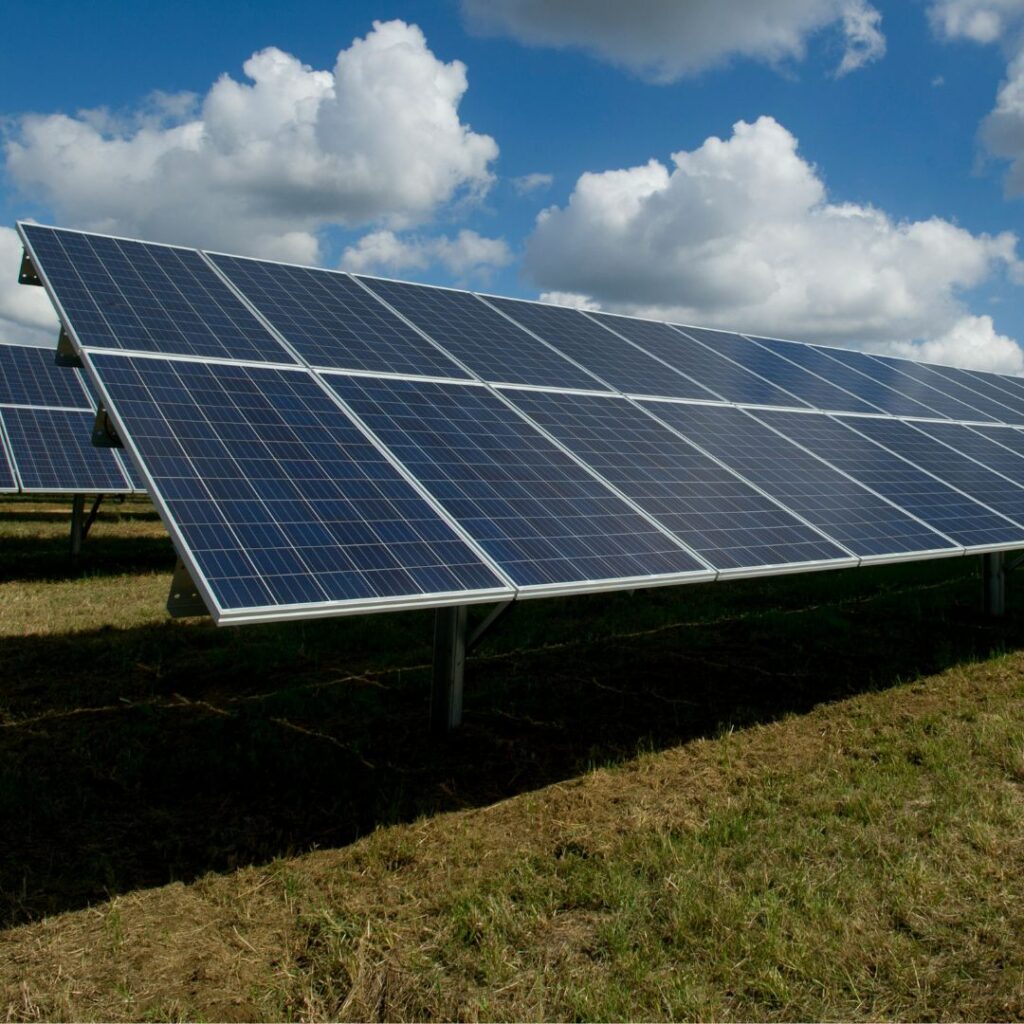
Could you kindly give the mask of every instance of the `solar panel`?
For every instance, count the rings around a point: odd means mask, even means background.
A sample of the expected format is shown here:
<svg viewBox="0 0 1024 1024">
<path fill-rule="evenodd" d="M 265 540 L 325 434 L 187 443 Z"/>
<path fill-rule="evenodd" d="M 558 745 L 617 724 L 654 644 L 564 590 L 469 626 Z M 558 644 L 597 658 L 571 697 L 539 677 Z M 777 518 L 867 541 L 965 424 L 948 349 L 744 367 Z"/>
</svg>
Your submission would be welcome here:
<svg viewBox="0 0 1024 1024">
<path fill-rule="evenodd" d="M 650 417 L 641 408 L 624 399 L 530 391 L 508 392 L 511 401 L 720 571 L 749 573 L 784 566 L 806 570 L 810 564 L 855 564 L 849 553 Z"/>
<path fill-rule="evenodd" d="M 7 406 L 0 409 L 7 436 L 24 492 L 49 493 L 75 492 L 80 493 L 126 493 L 133 489 L 122 473 L 117 459 L 112 450 L 95 448 L 90 444 L 94 413 L 86 410 L 66 410 Z"/>
<path fill-rule="evenodd" d="M 19 225 L 34 265 L 57 299 L 70 328 L 83 347 L 283 363 L 295 361 L 262 325 L 195 250 L 125 240 L 27 224 Z"/>
<path fill-rule="evenodd" d="M 990 427 L 973 425 L 969 428 L 975 432 L 1024 457 L 1024 431 L 1010 427 Z"/>
<path fill-rule="evenodd" d="M 986 386 L 996 389 L 1000 392 L 1018 399 L 1024 398 L 1024 379 L 1019 377 L 973 370 L 959 370 L 973 381 L 983 381 Z"/>
<path fill-rule="evenodd" d="M 959 551 L 950 541 L 761 423 L 754 414 L 732 407 L 661 403 L 644 403 L 645 407 L 733 469 L 861 557 L 878 560 L 945 549 Z M 797 416 L 794 421 L 801 423 L 809 417 Z"/>
<path fill-rule="evenodd" d="M 738 334 L 701 328 L 685 327 L 685 332 L 691 337 L 812 406 L 823 410 L 874 413 L 876 409 L 827 381 L 780 357 L 769 350 Z"/>
<path fill-rule="evenodd" d="M 1024 396 L 1017 397 L 990 385 L 983 380 L 952 367 L 916 363 L 912 364 L 921 376 L 934 387 L 987 414 L 1000 422 L 1024 422 Z"/>
<path fill-rule="evenodd" d="M 836 417 L 766 410 L 757 412 L 758 418 L 881 495 L 967 548 L 1024 545 L 1024 528 L 985 508 L 977 502 L 851 429 Z M 856 423 L 897 421 L 870 421 L 865 418 Z"/>
<path fill-rule="evenodd" d="M 77 371 L 56 365 L 54 349 L 0 343 L 0 405 L 21 405 L 78 408 L 88 408 L 91 404 Z"/>
<path fill-rule="evenodd" d="M 786 341 L 757 336 L 756 341 L 776 354 L 822 377 L 881 410 L 897 416 L 938 417 L 936 411 L 913 400 L 876 379 L 838 360 L 830 358 L 828 354 L 836 350 L 796 342 Z"/>
<path fill-rule="evenodd" d="M 601 313 L 587 313 L 596 320 L 605 324 L 646 350 L 710 389 L 726 401 L 750 404 L 769 404 L 787 407 L 802 406 L 803 402 L 731 361 L 710 350 L 667 324 Z"/>
<path fill-rule="evenodd" d="M 598 589 L 615 580 L 646 580 L 713 575 L 695 558 L 519 416 L 487 387 L 331 375 L 324 378 L 380 439 L 521 588 Z"/>
<path fill-rule="evenodd" d="M 607 390 L 590 375 L 504 317 L 471 293 L 372 278 L 360 278 L 378 295 L 485 381 L 556 387 Z"/>
<path fill-rule="evenodd" d="M 622 392 L 649 395 L 713 400 L 718 397 L 710 391 L 589 318 L 577 310 L 538 303 L 487 296 L 485 300 Z"/>
<path fill-rule="evenodd" d="M 422 597 L 457 599 L 459 603 L 511 595 L 510 589 L 364 435 L 307 371 L 94 354 L 87 357 L 111 399 L 129 443 L 146 467 L 155 499 L 193 562 L 195 583 L 206 587 L 221 618 L 272 617 L 272 612 L 308 615 L 406 605 Z"/>
<path fill-rule="evenodd" d="M 964 424 L 950 423 L 913 424 L 914 428 L 996 472 L 1016 481 L 1024 480 L 1024 462 L 1019 455 Z M 1006 428 L 992 428 L 1006 432 Z"/>
<path fill-rule="evenodd" d="M 2 423 L 2 417 L 0 417 L 0 493 L 17 492 L 18 486 L 7 450 L 7 446 Z"/>
<path fill-rule="evenodd" d="M 294 266 L 218 254 L 207 255 L 308 364 L 319 367 L 468 379 L 470 375 L 348 276 L 341 272 Z"/>
</svg>

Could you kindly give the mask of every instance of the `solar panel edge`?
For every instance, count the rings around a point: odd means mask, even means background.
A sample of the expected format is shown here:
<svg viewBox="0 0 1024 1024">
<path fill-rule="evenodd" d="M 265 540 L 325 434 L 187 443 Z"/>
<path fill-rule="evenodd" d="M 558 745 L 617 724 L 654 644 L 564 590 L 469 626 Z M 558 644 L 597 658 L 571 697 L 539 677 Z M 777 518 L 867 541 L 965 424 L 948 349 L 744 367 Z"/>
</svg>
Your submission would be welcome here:
<svg viewBox="0 0 1024 1024">
<path fill-rule="evenodd" d="M 2 407 L 0 407 L 0 458 L 10 474 L 12 483 L 9 485 L 0 480 L 0 493 L 19 493 L 21 486 L 20 478 L 7 435 L 6 425 L 3 420 Z"/>
</svg>

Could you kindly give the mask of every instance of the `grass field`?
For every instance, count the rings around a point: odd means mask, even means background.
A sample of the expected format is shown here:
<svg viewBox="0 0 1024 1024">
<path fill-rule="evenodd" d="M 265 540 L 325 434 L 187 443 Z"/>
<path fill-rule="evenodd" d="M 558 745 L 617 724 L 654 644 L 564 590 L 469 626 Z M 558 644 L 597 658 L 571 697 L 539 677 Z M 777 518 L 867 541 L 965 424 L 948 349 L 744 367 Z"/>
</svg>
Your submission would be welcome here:
<svg viewBox="0 0 1024 1024">
<path fill-rule="evenodd" d="M 174 553 L 149 505 L 135 500 L 107 507 L 74 569 L 67 562 L 68 503 L 0 500 L 0 1019 L 1021 1019 L 1024 1000 L 1024 613 L 997 622 L 981 616 L 974 559 L 522 604 L 476 652 L 467 670 L 465 728 L 443 744 L 427 735 L 431 614 L 419 613 L 219 630 L 203 620 L 169 621 L 164 610 Z"/>
</svg>

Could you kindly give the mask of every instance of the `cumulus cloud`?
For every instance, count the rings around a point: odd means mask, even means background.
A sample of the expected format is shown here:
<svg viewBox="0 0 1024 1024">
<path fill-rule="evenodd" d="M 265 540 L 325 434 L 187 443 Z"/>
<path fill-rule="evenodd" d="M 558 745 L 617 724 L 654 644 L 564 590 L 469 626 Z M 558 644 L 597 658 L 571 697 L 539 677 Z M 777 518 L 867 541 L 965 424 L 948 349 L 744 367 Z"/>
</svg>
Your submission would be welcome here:
<svg viewBox="0 0 1024 1024">
<path fill-rule="evenodd" d="M 1019 375 L 1024 371 L 1024 352 L 1011 338 L 997 333 L 991 317 L 987 315 L 980 316 L 966 315 L 956 321 L 945 333 L 917 344 L 898 342 L 872 346 L 872 350 L 885 354 L 909 357 L 942 364 L 989 370 L 994 372 Z"/>
<path fill-rule="evenodd" d="M 0 227 L 0 296 L 0 342 L 13 342 L 44 345 L 55 348 L 59 327 L 58 319 L 42 287 L 18 285 L 17 272 L 22 256 L 22 244 L 15 231 L 6 227 Z"/>
<path fill-rule="evenodd" d="M 985 318 L 970 318 L 959 294 L 1003 271 L 1024 281 L 1014 234 L 976 235 L 937 217 L 917 222 L 897 221 L 872 206 L 830 202 L 818 171 L 798 154 L 795 137 L 770 116 L 753 123 L 737 122 L 729 139 L 709 138 L 697 149 L 673 154 L 671 168 L 654 159 L 638 167 L 581 175 L 566 206 L 543 210 L 526 247 L 525 272 L 546 292 L 574 293 L 613 311 L 861 347 L 873 344 L 944 342 L 947 350 L 971 354 L 972 365 L 1006 365 L 1005 338 L 985 329 Z M 957 343 L 971 334 L 971 345 Z"/>
<path fill-rule="evenodd" d="M 809 35 L 835 24 L 842 34 L 847 48 L 837 73 L 846 73 L 884 54 L 884 38 L 879 30 L 880 14 L 865 0 L 773 0 L 769 3 L 740 0 L 641 0 L 597 4 L 589 0 L 462 0 L 462 11 L 470 28 L 481 33 L 507 35 L 527 44 L 579 48 L 655 82 L 669 82 L 719 66 L 734 58 L 748 58 L 772 64 L 803 57 Z"/>
<path fill-rule="evenodd" d="M 395 273 L 412 269 L 422 270 L 434 265 L 440 265 L 457 277 L 485 276 L 492 270 L 509 264 L 514 257 L 504 239 L 483 237 L 473 230 L 462 229 L 454 238 L 445 236 L 427 238 L 416 236 L 401 238 L 389 229 L 369 233 L 344 252 L 341 262 L 342 269 L 358 273 L 386 271 Z"/>
<path fill-rule="evenodd" d="M 525 195 L 549 188 L 553 181 L 553 174 L 536 172 L 510 179 L 513 187 L 519 195 Z"/>
<path fill-rule="evenodd" d="M 540 293 L 539 300 L 546 303 L 586 310 L 597 311 L 601 309 L 600 305 L 588 296 L 577 293 L 557 291 L 549 291 Z"/>
<path fill-rule="evenodd" d="M 491 164 L 499 150 L 494 140 L 460 121 L 458 107 L 467 87 L 466 67 L 458 61 L 442 62 L 431 52 L 419 27 L 399 21 L 375 22 L 372 31 L 340 52 L 332 70 L 316 70 L 273 46 L 254 54 L 244 65 L 244 81 L 223 74 L 202 97 L 157 95 L 126 117 L 104 111 L 20 117 L 6 145 L 6 166 L 11 179 L 36 201 L 48 203 L 62 224 L 309 263 L 319 258 L 318 232 L 328 225 L 405 227 L 428 220 L 440 206 L 467 194 L 483 194 L 492 182 Z"/>
<path fill-rule="evenodd" d="M 1019 0 L 933 0 L 928 12 L 930 21 L 936 32 L 948 39 L 968 39 L 980 43 L 994 43 L 1008 31 L 1009 27 L 1024 11 L 1024 4 Z"/>
</svg>

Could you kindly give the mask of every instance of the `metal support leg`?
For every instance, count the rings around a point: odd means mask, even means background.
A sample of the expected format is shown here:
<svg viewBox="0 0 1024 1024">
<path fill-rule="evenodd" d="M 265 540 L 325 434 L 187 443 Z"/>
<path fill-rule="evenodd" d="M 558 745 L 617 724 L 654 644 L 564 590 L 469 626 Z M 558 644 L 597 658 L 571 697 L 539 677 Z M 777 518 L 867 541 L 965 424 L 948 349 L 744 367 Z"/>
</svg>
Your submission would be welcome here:
<svg viewBox="0 0 1024 1024">
<path fill-rule="evenodd" d="M 104 494 L 98 494 L 95 498 L 88 515 L 85 519 L 83 524 L 81 533 L 83 542 L 87 537 L 89 532 L 97 517 L 104 498 Z"/>
<path fill-rule="evenodd" d="M 435 614 L 433 674 L 431 701 L 431 729 L 436 734 L 443 735 L 458 727 L 462 720 L 463 684 L 466 646 L 467 606 L 454 606 L 438 609 Z"/>
<path fill-rule="evenodd" d="M 1006 584 L 1005 555 L 1001 553 L 981 554 L 982 570 L 983 602 L 986 614 L 996 617 L 1002 617 L 1006 611 Z"/>
<path fill-rule="evenodd" d="M 70 537 L 70 554 L 73 561 L 80 555 L 83 536 L 84 516 L 84 505 L 85 497 L 82 493 L 73 495 Z"/>
</svg>

